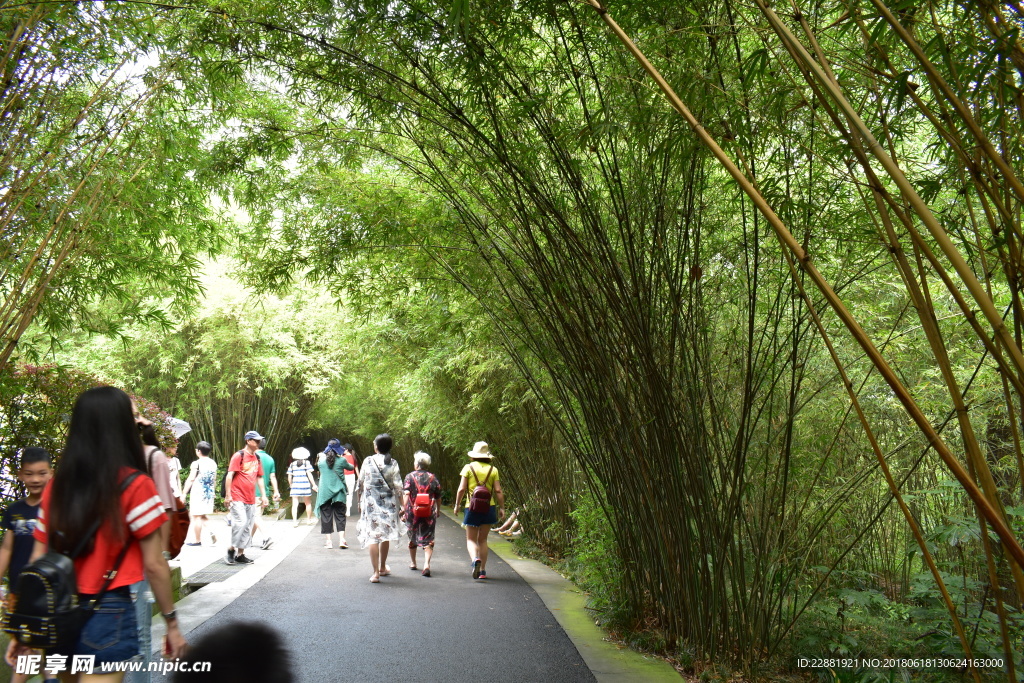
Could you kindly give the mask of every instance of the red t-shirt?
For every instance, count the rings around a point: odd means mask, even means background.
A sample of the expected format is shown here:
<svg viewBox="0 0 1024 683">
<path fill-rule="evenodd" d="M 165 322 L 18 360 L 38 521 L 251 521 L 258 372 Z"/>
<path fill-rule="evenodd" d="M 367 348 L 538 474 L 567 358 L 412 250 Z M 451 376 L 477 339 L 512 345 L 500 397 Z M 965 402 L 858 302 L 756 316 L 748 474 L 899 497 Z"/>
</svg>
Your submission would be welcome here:
<svg viewBox="0 0 1024 683">
<path fill-rule="evenodd" d="M 263 476 L 263 471 L 261 461 L 258 455 L 243 450 L 234 454 L 230 461 L 228 471 L 236 473 L 232 479 L 230 492 L 232 500 L 248 504 L 256 504 L 255 493 L 257 479 Z"/>
<path fill-rule="evenodd" d="M 110 588 L 130 585 L 143 579 L 143 564 L 141 547 L 138 541 L 158 530 L 167 519 L 162 502 L 158 495 L 153 480 L 145 474 L 139 474 L 121 494 L 120 502 L 124 517 L 124 523 L 129 529 L 130 546 Z M 112 525 L 108 523 L 101 526 L 96 535 L 92 552 L 74 559 L 74 563 L 79 593 L 96 595 L 102 588 L 105 580 L 104 575 L 112 569 L 123 546 L 115 536 Z M 52 480 L 44 489 L 34 535 L 34 539 L 47 544 L 47 524 Z M 120 474 L 122 479 L 132 473 L 132 469 L 123 467 Z"/>
<path fill-rule="evenodd" d="M 355 455 L 351 453 L 346 453 L 344 457 L 355 469 L 357 463 L 356 462 Z M 346 475 L 350 474 L 354 474 L 354 472 L 346 472 Z"/>
</svg>

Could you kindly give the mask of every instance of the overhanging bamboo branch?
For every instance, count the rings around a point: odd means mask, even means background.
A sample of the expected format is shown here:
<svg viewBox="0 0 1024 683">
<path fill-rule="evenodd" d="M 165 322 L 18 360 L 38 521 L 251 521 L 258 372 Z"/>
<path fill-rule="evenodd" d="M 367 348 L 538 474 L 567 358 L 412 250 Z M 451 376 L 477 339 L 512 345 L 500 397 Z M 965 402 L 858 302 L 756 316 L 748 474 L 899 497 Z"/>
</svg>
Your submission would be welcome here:
<svg viewBox="0 0 1024 683">
<path fill-rule="evenodd" d="M 801 269 L 808 275 L 878 370 L 916 424 L 1003 542 L 1007 550 L 1019 563 L 1024 564 L 1024 550 L 1002 518 L 936 431 L 901 381 L 813 263 L 807 253 L 761 194 L 691 112 L 663 77 L 597 0 L 586 0 L 588 4 L 596 10 L 603 20 L 655 81 L 673 107 L 687 122 L 698 137 L 746 194 L 769 223 L 782 244 L 792 252 Z M 997 311 L 984 311 L 1015 357 L 1018 367 L 1024 367 L 1024 360 L 1005 327 Z M 958 258 L 967 275 L 980 290 L 980 285 L 933 217 L 930 221 L 938 230 L 937 240 L 946 242 L 952 251 L 951 262 Z M 888 158 L 869 130 L 861 130 L 873 153 Z M 930 217 L 930 212 L 911 187 L 911 202 L 919 204 Z M 903 175 L 889 158 L 889 163 L 897 174 Z M 757 0 L 765 13 L 775 14 Z M 822 72 L 821 79 L 827 84 L 827 79 Z M 981 289 L 981 298 L 988 298 Z M 859 120 L 856 112 L 852 112 L 855 119 Z"/>
</svg>

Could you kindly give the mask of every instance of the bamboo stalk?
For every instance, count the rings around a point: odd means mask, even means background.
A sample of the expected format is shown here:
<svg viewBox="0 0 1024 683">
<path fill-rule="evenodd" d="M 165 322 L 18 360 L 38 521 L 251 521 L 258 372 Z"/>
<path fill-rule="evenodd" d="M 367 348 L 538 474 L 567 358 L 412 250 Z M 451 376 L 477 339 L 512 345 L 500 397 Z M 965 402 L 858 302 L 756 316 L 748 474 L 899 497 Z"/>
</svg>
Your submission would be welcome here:
<svg viewBox="0 0 1024 683">
<path fill-rule="evenodd" d="M 699 138 L 747 195 L 769 223 L 784 246 L 788 248 L 865 352 L 954 476 L 979 508 L 1017 562 L 1024 565 L 1024 551 L 997 511 L 991 505 L 935 430 L 891 368 L 811 261 L 809 256 L 761 195 L 692 114 L 675 92 L 597 0 L 586 0 L 588 4 L 596 10 L 603 20 L 655 81 L 678 113 L 683 116 Z M 868 130 L 862 133 L 873 151 L 878 149 L 882 157 L 887 157 Z M 1006 337 L 1006 330 L 997 312 L 992 325 Z M 1018 367 L 1024 367 L 1024 359 L 1020 355 L 1020 350 L 1014 346 Z M 774 15 L 760 0 L 756 0 L 764 12 Z M 940 235 L 934 235 L 941 244 L 944 233 L 939 228 Z M 952 246 L 947 236 L 944 241 Z"/>
<path fill-rule="evenodd" d="M 920 63 L 928 75 L 937 85 L 940 91 L 953 106 L 957 114 L 965 123 L 986 156 L 999 170 L 1007 181 L 1008 187 L 1016 196 L 1018 200 L 1024 202 L 1024 186 L 1009 165 L 998 152 L 981 129 L 970 110 L 960 99 L 934 66 L 914 39 L 881 0 L 871 0 L 872 3 Z"/>
<path fill-rule="evenodd" d="M 923 285 L 919 287 L 900 247 L 885 206 L 881 203 L 879 193 L 882 186 L 868 163 L 863 163 L 864 167 L 874 192 L 877 208 L 888 233 L 886 243 L 902 275 L 909 294 L 914 302 L 933 353 L 954 404 L 964 444 L 972 470 L 980 478 L 984 494 L 995 509 L 1005 516 L 992 473 L 983 455 L 967 413 L 967 409 L 953 373 L 948 355 L 935 320 L 934 307 L 931 302 L 920 257 L 922 252 L 932 253 L 919 237 L 911 222 L 900 211 L 900 216 L 912 237 L 918 259 L 919 270 Z M 803 14 L 797 10 L 796 12 L 817 56 L 822 70 L 834 89 L 838 89 L 838 83 Z M 1017 563 L 1011 560 L 1011 567 L 1019 594 L 1024 594 L 1024 574 Z M 856 148 L 860 147 L 859 133 L 852 129 L 853 143 Z M 945 270 L 933 261 L 936 271 L 941 273 Z M 792 40 L 790 44 L 795 48 L 795 37 L 788 33 Z M 982 341 L 987 341 L 986 336 L 981 336 Z M 803 58 L 807 53 L 799 53 Z"/>
</svg>

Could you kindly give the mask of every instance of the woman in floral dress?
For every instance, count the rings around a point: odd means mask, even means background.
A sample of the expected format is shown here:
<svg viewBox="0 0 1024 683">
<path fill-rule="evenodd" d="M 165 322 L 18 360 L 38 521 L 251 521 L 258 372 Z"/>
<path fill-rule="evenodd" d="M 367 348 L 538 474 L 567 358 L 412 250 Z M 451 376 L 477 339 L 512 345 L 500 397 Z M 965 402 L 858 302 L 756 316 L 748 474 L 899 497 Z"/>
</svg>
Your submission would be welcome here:
<svg viewBox="0 0 1024 683">
<path fill-rule="evenodd" d="M 431 465 L 431 457 L 422 450 L 414 454 L 414 463 L 415 471 L 408 474 L 404 480 L 403 494 L 405 519 L 409 528 L 409 548 L 411 560 L 410 570 L 418 569 L 416 562 L 417 547 L 424 548 L 425 562 L 421 575 L 431 577 L 430 566 L 434 544 L 436 524 L 439 508 L 441 487 L 436 477 L 426 469 Z M 419 494 L 424 494 L 429 500 L 429 516 L 419 516 L 415 514 L 414 505 Z"/>
<path fill-rule="evenodd" d="M 207 515 L 213 513 L 215 500 L 215 487 L 217 479 L 217 464 L 210 456 L 213 447 L 206 441 L 202 441 L 196 444 L 196 459 L 191 463 L 189 476 L 184 486 L 182 495 L 187 495 L 191 492 L 189 498 L 189 512 L 191 519 L 191 527 L 195 540 L 186 545 L 197 546 L 201 544 L 201 536 L 204 525 L 208 522 Z M 216 544 L 216 536 L 211 530 L 210 535 L 212 543 Z"/>
<path fill-rule="evenodd" d="M 378 583 L 381 576 L 390 575 L 390 569 L 386 563 L 391 541 L 399 541 L 404 530 L 399 517 L 399 509 L 402 481 L 398 463 L 390 456 L 393 440 L 388 434 L 380 434 L 374 440 L 375 455 L 367 457 L 363 462 L 357 487 L 362 491 L 360 506 L 361 515 L 357 525 L 357 535 L 362 548 L 369 548 L 373 572 L 369 582 Z"/>
</svg>

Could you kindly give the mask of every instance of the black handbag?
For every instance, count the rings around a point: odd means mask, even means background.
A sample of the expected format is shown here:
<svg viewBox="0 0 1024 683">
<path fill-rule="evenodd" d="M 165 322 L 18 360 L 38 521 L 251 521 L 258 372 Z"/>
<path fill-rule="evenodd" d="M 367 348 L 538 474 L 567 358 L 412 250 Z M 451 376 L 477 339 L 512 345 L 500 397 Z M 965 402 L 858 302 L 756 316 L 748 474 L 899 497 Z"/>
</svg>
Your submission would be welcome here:
<svg viewBox="0 0 1024 683">
<path fill-rule="evenodd" d="M 66 649 L 76 643 L 82 628 L 115 578 L 131 544 L 127 542 L 121 550 L 112 570 L 107 573 L 102 590 L 87 604 L 82 604 L 78 594 L 74 561 L 91 543 L 103 520 L 97 520 L 70 555 L 52 551 L 27 564 L 19 576 L 0 621 L 0 628 L 22 644 L 37 649 Z M 126 477 L 120 485 L 121 493 L 141 473 L 136 471 Z"/>
</svg>

